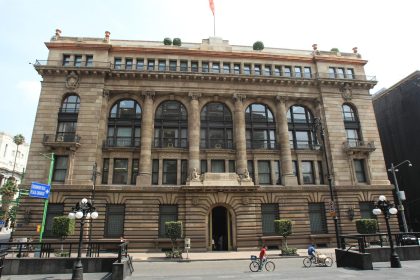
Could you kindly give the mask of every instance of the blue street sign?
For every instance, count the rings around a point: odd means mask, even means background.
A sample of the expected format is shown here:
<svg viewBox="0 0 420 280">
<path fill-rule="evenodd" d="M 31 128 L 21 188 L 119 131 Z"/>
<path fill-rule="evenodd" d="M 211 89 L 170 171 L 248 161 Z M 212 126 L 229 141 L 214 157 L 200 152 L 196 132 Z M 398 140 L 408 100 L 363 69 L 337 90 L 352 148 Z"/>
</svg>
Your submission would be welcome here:
<svg viewBox="0 0 420 280">
<path fill-rule="evenodd" d="M 4 226 L 5 225 L 5 221 L 0 220 L 0 226 Z"/>
<path fill-rule="evenodd" d="M 32 182 L 31 187 L 29 194 L 29 196 L 38 198 L 47 199 L 48 199 L 50 191 L 50 185 L 43 184 L 34 182 Z"/>
</svg>

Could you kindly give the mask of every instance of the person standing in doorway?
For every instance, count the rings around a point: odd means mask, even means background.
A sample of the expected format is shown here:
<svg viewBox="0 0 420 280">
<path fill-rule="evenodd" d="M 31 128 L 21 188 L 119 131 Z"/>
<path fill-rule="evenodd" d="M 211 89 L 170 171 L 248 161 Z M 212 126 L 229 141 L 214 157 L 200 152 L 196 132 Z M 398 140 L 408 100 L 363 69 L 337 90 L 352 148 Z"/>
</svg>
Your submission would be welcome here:
<svg viewBox="0 0 420 280">
<path fill-rule="evenodd" d="M 223 249 L 223 235 L 220 235 L 218 239 L 218 247 L 219 251 L 222 251 Z"/>
</svg>

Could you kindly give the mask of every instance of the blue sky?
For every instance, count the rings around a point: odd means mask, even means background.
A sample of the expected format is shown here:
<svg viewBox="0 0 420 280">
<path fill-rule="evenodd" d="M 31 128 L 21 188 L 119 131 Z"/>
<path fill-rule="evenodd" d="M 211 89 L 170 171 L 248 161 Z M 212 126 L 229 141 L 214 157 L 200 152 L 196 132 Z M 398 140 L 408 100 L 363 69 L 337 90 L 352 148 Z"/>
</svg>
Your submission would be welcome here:
<svg viewBox="0 0 420 280">
<path fill-rule="evenodd" d="M 90 37 L 103 37 L 106 30 L 111 31 L 111 39 L 122 39 L 162 41 L 164 37 L 179 37 L 185 42 L 199 43 L 202 39 L 213 36 L 213 17 L 207 0 L 74 0 L 70 1 L 50 0 L 0 0 L 0 61 L 1 65 L 0 84 L 0 130 L 13 135 L 21 133 L 30 141 L 39 95 L 41 78 L 29 63 L 38 59 L 46 60 L 48 51 L 44 44 L 53 36 L 56 28 L 60 28 L 63 36 Z M 283 0 L 214 0 L 216 16 L 216 36 L 229 40 L 230 44 L 251 46 L 257 40 L 263 41 L 266 47 L 272 47 L 311 50 L 312 43 L 317 43 L 320 50 L 329 50 L 335 46 L 342 52 L 351 52 L 353 47 L 357 46 L 363 58 L 369 60 L 365 69 L 367 75 L 376 76 L 379 83 L 372 91 L 373 93 L 384 87 L 389 87 L 420 68 L 420 39 L 418 35 L 418 12 L 420 8 L 420 1 L 408 0 L 391 1 L 359 0 L 346 1 L 336 0 L 301 0 L 297 1 Z"/>
</svg>

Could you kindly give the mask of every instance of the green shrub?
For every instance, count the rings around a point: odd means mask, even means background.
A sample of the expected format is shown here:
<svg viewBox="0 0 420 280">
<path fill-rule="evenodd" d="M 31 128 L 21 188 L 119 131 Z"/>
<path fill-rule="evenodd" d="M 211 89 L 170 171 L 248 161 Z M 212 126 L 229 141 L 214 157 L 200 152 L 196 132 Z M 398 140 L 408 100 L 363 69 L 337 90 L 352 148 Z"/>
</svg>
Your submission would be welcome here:
<svg viewBox="0 0 420 280">
<path fill-rule="evenodd" d="M 358 233 L 363 234 L 371 234 L 376 233 L 378 227 L 377 220 L 375 219 L 360 219 L 356 220 L 356 228 Z"/>
<path fill-rule="evenodd" d="M 288 248 L 287 241 L 287 237 L 292 234 L 292 221 L 287 219 L 282 219 L 278 220 L 274 220 L 275 230 L 276 233 L 284 237 L 285 242 L 285 246 L 286 250 Z"/>
<path fill-rule="evenodd" d="M 297 248 L 291 248 L 285 247 L 281 249 L 281 255 L 294 255 L 298 254 L 295 252 L 297 252 Z"/>
<path fill-rule="evenodd" d="M 262 41 L 256 41 L 253 45 L 253 50 L 262 50 L 264 49 L 264 45 Z"/>
<path fill-rule="evenodd" d="M 167 37 L 166 38 L 165 37 L 163 41 L 164 45 L 172 45 L 172 39 Z"/>
<path fill-rule="evenodd" d="M 171 239 L 172 245 L 172 251 L 175 252 L 175 244 L 177 239 L 181 238 L 183 234 L 182 229 L 182 222 L 180 221 L 168 221 L 170 222 L 165 222 L 165 232 L 167 237 Z"/>
<path fill-rule="evenodd" d="M 65 240 L 68 236 L 73 234 L 74 233 L 75 225 L 75 220 L 71 219 L 66 216 L 60 216 L 58 217 L 54 217 L 53 222 L 52 231 L 55 236 L 60 238 L 61 240 Z"/>
<path fill-rule="evenodd" d="M 333 48 L 329 51 L 334 52 L 339 52 L 339 49 L 337 48 Z"/>
<path fill-rule="evenodd" d="M 174 38 L 173 41 L 173 45 L 177 46 L 181 46 L 182 43 L 180 38 Z"/>
</svg>

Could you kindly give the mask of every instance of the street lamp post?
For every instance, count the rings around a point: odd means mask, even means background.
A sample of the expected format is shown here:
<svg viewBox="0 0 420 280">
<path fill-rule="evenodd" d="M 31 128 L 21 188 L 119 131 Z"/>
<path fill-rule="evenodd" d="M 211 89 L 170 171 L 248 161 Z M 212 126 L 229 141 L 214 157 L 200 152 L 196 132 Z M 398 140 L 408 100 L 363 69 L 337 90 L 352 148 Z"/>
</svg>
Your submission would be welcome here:
<svg viewBox="0 0 420 280">
<path fill-rule="evenodd" d="M 390 259 L 391 267 L 394 268 L 401 268 L 401 265 L 399 257 L 394 247 L 393 238 L 392 240 L 391 230 L 389 225 L 389 221 L 390 215 L 395 215 L 399 211 L 395 208 L 393 204 L 386 200 L 386 197 L 383 195 L 381 195 L 375 206 L 377 207 L 372 211 L 374 215 L 379 215 L 382 213 L 384 213 L 387 230 L 388 237 L 390 245 L 391 252 Z"/>
<path fill-rule="evenodd" d="M 101 173 L 97 171 L 97 163 L 95 162 L 93 166 L 92 173 L 92 188 L 91 205 L 94 206 L 95 198 L 95 193 L 96 179 L 97 175 L 100 175 Z M 92 248 L 91 242 L 92 240 L 93 220 L 92 219 L 90 222 L 89 228 L 89 232 L 88 237 L 89 244 L 86 256 L 91 258 Z"/>
<path fill-rule="evenodd" d="M 330 198 L 331 202 L 330 203 L 330 214 L 334 221 L 337 248 L 341 248 L 341 244 L 339 236 L 340 235 L 339 231 L 338 220 L 333 192 L 332 179 L 332 177 L 330 171 L 327 153 L 326 149 L 325 138 L 325 132 L 320 119 L 318 118 L 314 118 L 313 129 L 313 133 L 316 135 L 319 130 L 319 132 L 321 137 L 323 153 L 325 158 L 326 167 L 328 184 L 329 188 Z"/>
<path fill-rule="evenodd" d="M 400 213 L 402 224 L 403 224 L 404 232 L 408 232 L 408 228 L 404 211 L 404 207 L 401 200 L 398 182 L 397 180 L 396 173 L 398 171 L 397 167 L 405 163 L 408 163 L 409 167 L 413 166 L 409 160 L 404 160 L 404 161 L 394 166 L 393 162 L 392 164 L 391 162 L 391 167 L 387 170 L 390 172 L 392 172 L 393 176 L 398 204 L 397 206 Z"/>
<path fill-rule="evenodd" d="M 85 198 L 80 201 L 76 205 L 68 215 L 69 219 L 80 219 L 80 231 L 78 249 L 78 253 L 76 262 L 74 264 L 72 276 L 72 280 L 83 280 L 83 266 L 81 260 L 81 252 L 83 241 L 83 230 L 86 219 L 95 219 L 98 217 L 98 213 L 90 202 Z"/>
</svg>

